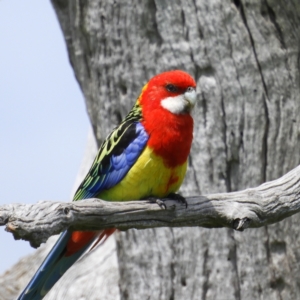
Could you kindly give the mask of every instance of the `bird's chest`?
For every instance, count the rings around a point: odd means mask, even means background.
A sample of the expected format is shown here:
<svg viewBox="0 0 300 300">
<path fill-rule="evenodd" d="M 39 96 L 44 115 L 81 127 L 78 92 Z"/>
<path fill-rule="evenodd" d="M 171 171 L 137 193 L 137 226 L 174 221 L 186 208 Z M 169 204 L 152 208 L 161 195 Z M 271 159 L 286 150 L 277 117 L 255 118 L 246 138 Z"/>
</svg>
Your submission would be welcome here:
<svg viewBox="0 0 300 300">
<path fill-rule="evenodd" d="M 166 166 L 162 158 L 154 154 L 150 148 L 146 147 L 136 162 L 126 175 L 117 185 L 110 189 L 102 191 L 98 196 L 101 199 L 113 201 L 118 201 L 137 200 L 152 196 L 155 197 L 164 197 L 169 194 L 177 191 L 182 183 L 186 172 L 187 164 L 186 162 L 176 167 L 170 167 Z"/>
</svg>

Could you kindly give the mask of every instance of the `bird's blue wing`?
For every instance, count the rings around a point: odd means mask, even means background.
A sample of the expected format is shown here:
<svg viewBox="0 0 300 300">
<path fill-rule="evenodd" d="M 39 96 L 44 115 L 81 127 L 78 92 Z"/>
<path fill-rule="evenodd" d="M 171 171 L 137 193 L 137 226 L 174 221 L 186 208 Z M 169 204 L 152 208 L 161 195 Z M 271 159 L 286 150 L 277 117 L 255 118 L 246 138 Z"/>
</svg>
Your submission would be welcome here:
<svg viewBox="0 0 300 300">
<path fill-rule="evenodd" d="M 77 200 L 95 197 L 103 190 L 111 188 L 121 181 L 138 158 L 145 147 L 149 136 L 140 122 L 123 122 L 110 134 L 102 145 L 88 173 L 75 194 L 74 198 L 75 202 Z"/>
</svg>

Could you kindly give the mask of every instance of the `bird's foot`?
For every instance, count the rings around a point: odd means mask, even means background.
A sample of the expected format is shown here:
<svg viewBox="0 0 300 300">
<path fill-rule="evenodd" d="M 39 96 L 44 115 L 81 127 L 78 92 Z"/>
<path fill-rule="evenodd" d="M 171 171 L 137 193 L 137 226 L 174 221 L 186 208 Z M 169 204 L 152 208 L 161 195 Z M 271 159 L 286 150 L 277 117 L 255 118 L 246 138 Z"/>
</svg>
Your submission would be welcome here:
<svg viewBox="0 0 300 300">
<path fill-rule="evenodd" d="M 171 199 L 179 202 L 185 205 L 187 209 L 188 205 L 188 204 L 185 198 L 185 197 L 182 196 L 182 195 L 174 193 L 170 193 L 167 197 L 169 199 Z"/>
</svg>

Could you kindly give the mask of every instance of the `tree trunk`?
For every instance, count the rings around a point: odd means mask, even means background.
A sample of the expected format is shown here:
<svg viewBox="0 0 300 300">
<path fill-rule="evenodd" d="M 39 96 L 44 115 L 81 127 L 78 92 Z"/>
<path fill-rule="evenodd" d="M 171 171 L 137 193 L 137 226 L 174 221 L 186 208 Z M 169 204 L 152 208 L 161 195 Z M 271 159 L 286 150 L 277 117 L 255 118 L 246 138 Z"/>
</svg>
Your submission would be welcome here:
<svg viewBox="0 0 300 300">
<path fill-rule="evenodd" d="M 300 60 L 299 51 L 300 5 L 297 0 L 288 1 L 278 0 L 211 0 L 166 1 L 162 0 L 132 1 L 84 1 L 52 0 L 64 33 L 72 66 L 86 99 L 87 108 L 97 140 L 99 145 L 113 127 L 117 125 L 130 109 L 146 81 L 155 74 L 168 69 L 182 69 L 193 75 L 197 82 L 199 100 L 194 113 L 195 124 L 194 139 L 187 176 L 181 191 L 183 195 L 232 191 L 256 186 L 265 181 L 277 178 L 298 165 L 300 161 L 300 102 L 298 98 L 300 83 L 299 72 Z M 130 230 L 116 235 L 116 254 L 112 238 L 106 254 L 100 254 L 98 249 L 86 257 L 67 273 L 49 294 L 47 299 L 212 299 L 300 299 L 300 248 L 298 224 L 299 217 L 296 215 L 277 224 L 259 229 L 250 229 L 241 233 L 226 229 L 183 228 L 175 229 Z M 99 266 L 108 256 L 111 268 Z M 99 280 L 104 267 L 106 282 Z"/>
</svg>

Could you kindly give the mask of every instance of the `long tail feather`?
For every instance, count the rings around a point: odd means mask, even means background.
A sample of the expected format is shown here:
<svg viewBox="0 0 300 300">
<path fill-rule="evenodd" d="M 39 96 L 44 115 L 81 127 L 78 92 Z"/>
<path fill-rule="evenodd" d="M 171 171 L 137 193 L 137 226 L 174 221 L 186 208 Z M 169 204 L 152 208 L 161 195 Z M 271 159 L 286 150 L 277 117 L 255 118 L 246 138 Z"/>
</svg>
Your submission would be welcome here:
<svg viewBox="0 0 300 300">
<path fill-rule="evenodd" d="M 17 300 L 41 300 L 53 286 L 68 269 L 88 250 L 94 248 L 101 240 L 105 239 L 115 231 L 115 229 L 110 229 L 99 232 L 73 232 L 67 231 L 63 232 L 54 246 L 32 279 Z"/>
</svg>

